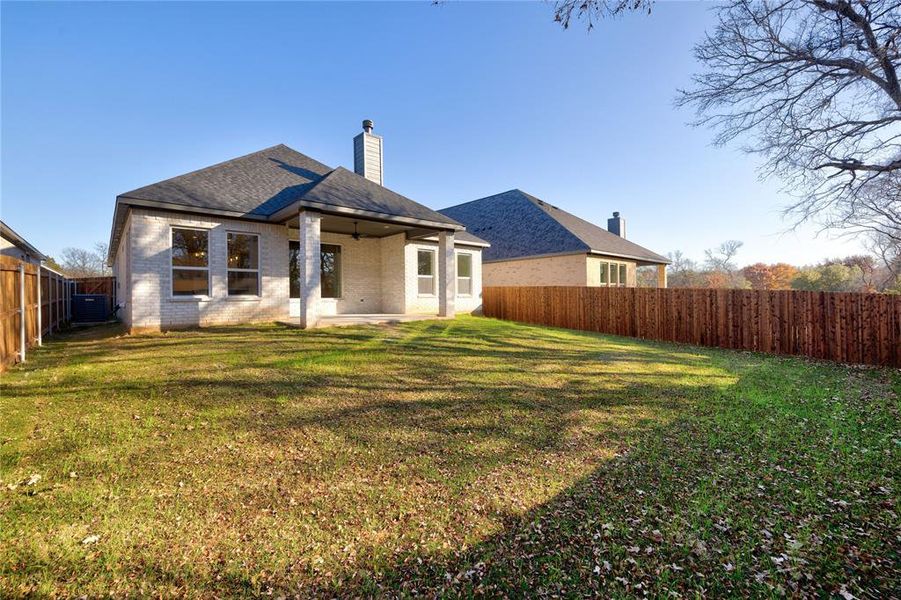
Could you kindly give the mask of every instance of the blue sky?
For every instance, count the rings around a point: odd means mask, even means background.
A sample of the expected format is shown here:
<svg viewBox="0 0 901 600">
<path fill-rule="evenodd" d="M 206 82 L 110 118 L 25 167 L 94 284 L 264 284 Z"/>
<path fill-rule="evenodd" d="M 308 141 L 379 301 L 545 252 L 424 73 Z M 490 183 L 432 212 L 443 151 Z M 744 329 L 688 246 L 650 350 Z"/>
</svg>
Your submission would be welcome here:
<svg viewBox="0 0 901 600">
<path fill-rule="evenodd" d="M 566 31 L 552 22 L 552 5 L 545 3 L 366 3 L 175 3 L 2 4 L 2 219 L 45 252 L 56 255 L 66 246 L 88 247 L 107 239 L 116 194 L 282 142 L 331 166 L 352 166 L 352 140 L 363 118 L 372 118 L 385 141 L 385 182 L 389 187 L 431 207 L 440 208 L 517 187 L 602 226 L 613 209 L 623 212 L 631 239 L 661 253 L 678 249 L 695 258 L 725 239 L 743 240 L 740 263 L 786 261 L 800 264 L 859 250 L 854 241 L 815 237 L 811 227 L 789 235 L 778 211 L 787 201 L 777 181 L 759 182 L 756 170 L 759 159 L 732 148 L 711 147 L 711 132 L 686 126 L 692 115 L 671 105 L 676 92 L 697 68 L 691 48 L 713 21 L 707 3 L 659 3 L 652 14 L 606 22 L 590 34 L 578 26 Z"/>
</svg>

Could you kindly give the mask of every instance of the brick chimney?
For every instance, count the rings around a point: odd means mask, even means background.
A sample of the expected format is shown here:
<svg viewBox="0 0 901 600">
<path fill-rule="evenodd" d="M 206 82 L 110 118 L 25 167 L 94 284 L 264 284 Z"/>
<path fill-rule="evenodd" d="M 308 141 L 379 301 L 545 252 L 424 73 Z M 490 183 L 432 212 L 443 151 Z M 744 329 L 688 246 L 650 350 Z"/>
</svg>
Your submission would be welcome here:
<svg viewBox="0 0 901 600">
<path fill-rule="evenodd" d="M 613 217 L 608 219 L 607 228 L 609 232 L 624 238 L 626 237 L 625 220 L 621 217 L 619 212 L 613 212 Z"/>
<path fill-rule="evenodd" d="M 372 120 L 367 119 L 362 122 L 363 131 L 354 138 L 354 172 L 378 184 L 383 186 L 383 141 L 381 137 L 372 133 L 374 124 Z"/>
</svg>

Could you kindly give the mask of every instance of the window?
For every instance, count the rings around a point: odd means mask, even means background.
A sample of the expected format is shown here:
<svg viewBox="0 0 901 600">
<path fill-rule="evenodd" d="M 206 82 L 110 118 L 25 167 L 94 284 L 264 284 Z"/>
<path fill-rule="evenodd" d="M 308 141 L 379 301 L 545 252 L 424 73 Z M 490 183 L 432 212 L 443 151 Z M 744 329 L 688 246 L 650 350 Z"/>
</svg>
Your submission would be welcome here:
<svg viewBox="0 0 901 600">
<path fill-rule="evenodd" d="M 321 244 L 321 298 L 341 298 L 341 246 L 335 245 Z M 300 275 L 297 263 L 300 247 L 298 241 L 290 241 L 289 248 L 290 298 L 300 298 Z"/>
<path fill-rule="evenodd" d="M 290 298 L 300 298 L 300 277 L 298 265 L 299 246 L 299 242 L 295 241 L 289 241 L 289 276 Z"/>
<path fill-rule="evenodd" d="M 227 233 L 227 246 L 228 260 L 227 264 L 228 296 L 260 296 L 259 267 L 259 238 L 256 234 Z"/>
<path fill-rule="evenodd" d="M 463 296 L 470 296 L 472 293 L 472 254 L 458 254 L 456 258 L 457 266 L 457 294 Z"/>
<path fill-rule="evenodd" d="M 434 283 L 435 277 L 434 273 L 435 269 L 435 252 L 428 250 L 419 250 L 417 263 L 418 275 L 418 293 L 421 295 L 434 295 L 435 291 L 435 287 Z"/>
<path fill-rule="evenodd" d="M 321 298 L 341 298 L 341 246 L 337 245 L 321 244 Z"/>
<path fill-rule="evenodd" d="M 209 296 L 208 238 L 208 231 L 202 230 L 179 228 L 172 228 L 171 237 L 172 296 Z"/>
<path fill-rule="evenodd" d="M 599 286 L 615 286 L 624 287 L 627 283 L 627 264 L 611 262 L 612 263 L 602 262 L 600 265 Z"/>
</svg>

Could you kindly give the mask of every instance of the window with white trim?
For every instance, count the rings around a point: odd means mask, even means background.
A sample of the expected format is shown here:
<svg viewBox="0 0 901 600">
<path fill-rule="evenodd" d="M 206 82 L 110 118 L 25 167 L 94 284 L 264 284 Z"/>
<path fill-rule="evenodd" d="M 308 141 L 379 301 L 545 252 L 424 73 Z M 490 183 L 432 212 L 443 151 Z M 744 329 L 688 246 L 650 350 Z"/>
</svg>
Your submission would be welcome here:
<svg viewBox="0 0 901 600">
<path fill-rule="evenodd" d="M 472 296 L 472 255 L 467 253 L 461 253 L 456 256 L 457 270 L 457 295 L 462 296 Z"/>
<path fill-rule="evenodd" d="M 341 245 L 321 244 L 320 280 L 321 298 L 340 298 L 342 293 L 342 270 Z M 300 274 L 297 262 L 300 250 L 300 245 L 298 241 L 289 241 L 289 268 L 290 284 L 289 288 L 290 298 L 300 298 Z"/>
<path fill-rule="evenodd" d="M 418 295 L 435 295 L 435 252 L 430 250 L 418 250 L 417 261 Z"/>
<path fill-rule="evenodd" d="M 609 262 L 601 262 L 599 269 L 599 286 L 624 287 L 627 283 L 627 275 L 628 265 L 625 263 Z"/>
<path fill-rule="evenodd" d="M 260 296 L 259 249 L 259 236 L 255 234 L 228 232 L 227 237 L 227 251 L 228 259 L 227 264 L 228 296 Z"/>
<path fill-rule="evenodd" d="M 209 231 L 200 229 L 178 228 L 172 227 L 171 232 L 171 252 L 172 296 L 209 296 Z"/>
</svg>

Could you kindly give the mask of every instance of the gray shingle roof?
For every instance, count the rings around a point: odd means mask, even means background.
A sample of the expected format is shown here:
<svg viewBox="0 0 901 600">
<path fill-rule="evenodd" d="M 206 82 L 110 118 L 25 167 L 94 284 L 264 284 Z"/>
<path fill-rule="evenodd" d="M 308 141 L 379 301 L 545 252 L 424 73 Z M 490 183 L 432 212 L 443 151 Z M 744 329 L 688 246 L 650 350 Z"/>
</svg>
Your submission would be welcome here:
<svg viewBox="0 0 901 600">
<path fill-rule="evenodd" d="M 668 259 L 643 247 L 543 201 L 520 190 L 516 189 L 444 209 L 440 212 L 464 224 L 469 232 L 487 240 L 492 245 L 482 253 L 484 262 L 553 254 L 593 252 L 653 263 L 669 263 Z"/>
<path fill-rule="evenodd" d="M 306 202 L 341 208 L 353 208 L 358 210 L 388 215 L 399 216 L 460 226 L 460 224 L 447 216 L 403 196 L 342 167 L 333 170 L 301 195 L 300 199 Z"/>
<path fill-rule="evenodd" d="M 121 194 L 119 198 L 126 202 L 130 200 L 142 200 L 177 205 L 192 209 L 227 211 L 247 215 L 268 217 L 297 201 L 313 205 L 356 210 L 434 222 L 459 227 L 459 223 L 448 217 L 344 168 L 340 167 L 334 169 L 284 145 L 279 145 Z"/>
<path fill-rule="evenodd" d="M 179 205 L 189 208 L 223 210 L 252 215 L 269 215 L 297 200 L 316 183 L 322 180 L 333 169 L 284 145 L 278 145 L 269 148 L 124 193 L 118 198 L 144 200 Z"/>
<path fill-rule="evenodd" d="M 110 256 L 114 255 L 127 210 L 120 210 L 119 206 L 148 205 L 200 213 L 208 212 L 261 220 L 274 220 L 276 213 L 296 203 L 324 210 L 353 211 L 376 218 L 416 221 L 433 226 L 461 229 L 461 225 L 453 219 L 375 183 L 342 167 L 334 169 L 280 143 L 269 148 L 124 193 L 118 196 L 110 244 Z M 469 242 L 485 242 L 471 235 Z"/>
</svg>

